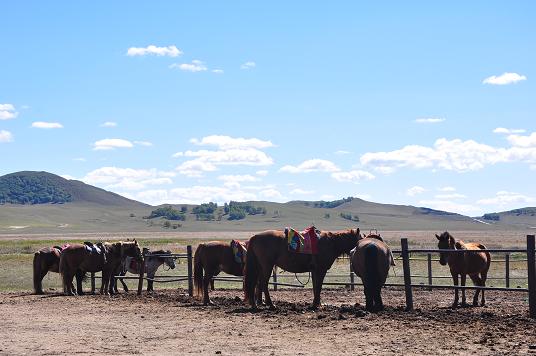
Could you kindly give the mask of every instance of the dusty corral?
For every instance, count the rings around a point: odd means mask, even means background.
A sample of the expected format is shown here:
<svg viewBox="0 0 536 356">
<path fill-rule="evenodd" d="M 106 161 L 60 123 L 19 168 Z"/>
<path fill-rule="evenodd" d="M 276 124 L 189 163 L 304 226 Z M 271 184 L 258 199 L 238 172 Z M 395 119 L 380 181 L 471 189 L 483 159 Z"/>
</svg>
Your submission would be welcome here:
<svg viewBox="0 0 536 356">
<path fill-rule="evenodd" d="M 101 296 L 64 297 L 57 294 L 37 296 L 26 293 L 0 293 L 0 313 L 2 319 L 0 354 L 179 354 L 192 353 L 234 355 L 240 354 L 277 355 L 316 354 L 499 354 L 524 354 L 536 351 L 536 322 L 528 318 L 527 295 L 522 293 L 487 292 L 487 306 L 453 310 L 448 307 L 452 301 L 453 291 L 415 291 L 415 311 L 410 313 L 403 311 L 404 295 L 402 290 L 391 288 L 384 289 L 384 299 L 388 310 L 377 314 L 368 314 L 355 302 L 364 303 L 361 288 L 353 292 L 343 289 L 323 290 L 323 308 L 317 312 L 307 309 L 312 297 L 312 290 L 284 290 L 271 293 L 277 305 L 277 311 L 262 310 L 254 314 L 242 303 L 240 290 L 216 290 L 212 296 L 218 307 L 204 307 L 181 290 L 160 290 L 155 295 L 138 297 L 133 293 L 111 297 Z"/>
</svg>

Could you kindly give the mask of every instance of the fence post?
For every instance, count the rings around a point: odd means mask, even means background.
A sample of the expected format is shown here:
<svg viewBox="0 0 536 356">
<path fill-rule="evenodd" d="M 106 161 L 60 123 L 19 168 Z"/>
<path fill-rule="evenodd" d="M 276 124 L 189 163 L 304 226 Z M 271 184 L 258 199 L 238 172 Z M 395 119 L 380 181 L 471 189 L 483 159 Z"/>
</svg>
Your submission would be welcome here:
<svg viewBox="0 0 536 356">
<path fill-rule="evenodd" d="M 94 294 L 95 294 L 95 273 L 93 272 L 91 272 L 91 293 Z"/>
<path fill-rule="evenodd" d="M 406 307 L 406 311 L 410 311 L 413 310 L 413 300 L 411 282 L 410 265 L 408 247 L 408 242 L 407 238 L 401 238 L 401 244 L 403 263 L 404 284 L 405 286 Z"/>
<path fill-rule="evenodd" d="M 355 287 L 354 285 L 355 281 L 355 277 L 353 271 L 352 261 L 350 257 L 349 262 L 350 260 L 350 290 L 353 291 L 354 291 Z"/>
<path fill-rule="evenodd" d="M 277 270 L 278 272 L 277 268 L 279 267 L 275 266 L 274 265 L 273 271 L 273 275 L 272 273 L 273 279 L 273 284 L 274 282 L 273 289 L 275 291 L 277 291 Z"/>
<path fill-rule="evenodd" d="M 510 286 L 510 255 L 511 254 L 507 253 L 505 255 L 505 278 L 506 288 L 509 288 Z"/>
<path fill-rule="evenodd" d="M 189 296 L 193 296 L 193 282 L 192 263 L 192 246 L 188 244 L 187 249 L 187 257 L 188 277 L 188 292 Z"/>
<path fill-rule="evenodd" d="M 536 318 L 536 276 L 535 253 L 535 235 L 527 235 L 527 262 L 528 278 L 529 300 L 529 316 L 532 318 Z"/>
<path fill-rule="evenodd" d="M 432 269 L 432 254 L 430 253 L 427 254 L 428 273 L 428 284 L 431 285 L 433 284 Z M 428 288 L 429 291 L 432 291 L 432 287 Z"/>
<path fill-rule="evenodd" d="M 138 284 L 138 289 L 137 294 L 138 296 L 142 294 L 144 278 L 145 268 L 145 257 L 148 250 L 145 248 L 143 248 L 141 265 L 140 268 Z"/>
</svg>

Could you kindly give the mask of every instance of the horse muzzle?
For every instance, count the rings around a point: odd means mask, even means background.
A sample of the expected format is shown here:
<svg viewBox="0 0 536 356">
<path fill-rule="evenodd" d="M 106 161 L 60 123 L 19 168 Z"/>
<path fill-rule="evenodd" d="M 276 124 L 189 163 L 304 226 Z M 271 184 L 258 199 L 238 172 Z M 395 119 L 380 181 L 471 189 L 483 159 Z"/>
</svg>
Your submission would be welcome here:
<svg viewBox="0 0 536 356">
<path fill-rule="evenodd" d="M 447 261 L 445 259 L 441 258 L 440 257 L 439 263 L 443 266 L 447 265 Z"/>
</svg>

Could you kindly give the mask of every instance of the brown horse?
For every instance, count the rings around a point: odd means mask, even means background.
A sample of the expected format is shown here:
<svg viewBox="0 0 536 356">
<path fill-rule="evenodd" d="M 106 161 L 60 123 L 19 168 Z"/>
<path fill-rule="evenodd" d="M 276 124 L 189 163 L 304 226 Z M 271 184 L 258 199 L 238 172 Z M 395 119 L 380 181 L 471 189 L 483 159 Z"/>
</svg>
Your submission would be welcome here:
<svg viewBox="0 0 536 356">
<path fill-rule="evenodd" d="M 77 286 L 78 294 L 83 294 L 82 287 L 82 276 L 87 272 L 95 272 L 102 271 L 102 282 L 100 292 L 102 294 L 108 294 L 113 274 L 126 256 L 134 257 L 141 260 L 142 256 L 138 243 L 135 241 L 119 242 L 111 243 L 105 242 L 103 245 L 104 251 L 104 255 L 93 252 L 84 245 L 80 244 L 73 244 L 63 250 L 60 259 L 59 271 L 62 275 L 64 291 L 66 295 L 75 295 L 75 291 L 71 288 L 73 279 L 76 273 L 77 279 Z"/>
<path fill-rule="evenodd" d="M 203 295 L 203 305 L 214 305 L 209 296 L 209 286 L 212 278 L 216 276 L 222 271 L 228 274 L 236 276 L 243 276 L 245 258 L 247 253 L 247 241 L 245 244 L 237 243 L 236 245 L 244 259 L 239 262 L 235 259 L 235 254 L 230 243 L 215 241 L 213 242 L 203 243 L 199 244 L 194 255 L 194 283 L 197 297 Z M 261 290 L 258 290 L 258 295 L 257 300 L 260 302 L 262 297 Z"/>
<path fill-rule="evenodd" d="M 42 281 L 43 279 L 49 271 L 59 273 L 59 264 L 61 252 L 61 248 L 57 246 L 52 247 L 45 247 L 39 250 L 34 254 L 33 263 L 33 280 L 34 290 L 36 294 L 44 294 L 42 287 Z"/>
<path fill-rule="evenodd" d="M 485 246 L 479 243 L 465 243 L 459 239 L 457 242 L 451 234 L 446 231 L 440 235 L 435 235 L 438 240 L 438 249 L 467 250 L 482 250 L 482 252 L 469 252 L 465 253 L 445 252 L 440 252 L 440 264 L 444 266 L 448 263 L 455 287 L 458 286 L 458 275 L 461 275 L 461 286 L 465 286 L 466 280 L 466 276 L 469 275 L 475 286 L 480 286 L 484 287 L 491 261 L 491 257 Z M 478 305 L 478 297 L 480 290 L 476 289 L 473 302 L 474 307 Z M 455 290 L 455 298 L 452 307 L 455 308 L 458 306 L 458 287 Z M 465 289 L 462 289 L 462 306 L 466 306 Z M 482 290 L 481 305 L 485 304 L 484 290 Z"/>
<path fill-rule="evenodd" d="M 358 229 L 345 231 L 335 232 L 321 232 L 318 241 L 318 254 L 314 255 L 297 253 L 289 251 L 287 238 L 284 231 L 270 230 L 257 234 L 250 238 L 246 263 L 244 288 L 246 297 L 253 309 L 257 309 L 254 293 L 257 280 L 260 288 L 265 291 L 266 303 L 270 308 L 274 308 L 268 290 L 268 280 L 275 264 L 284 270 L 295 273 L 312 272 L 314 298 L 312 307 L 316 309 L 320 306 L 320 295 L 324 278 L 337 257 L 345 253 L 349 253 L 356 245 L 361 236 Z"/>
<path fill-rule="evenodd" d="M 381 296 L 381 289 L 385 283 L 391 265 L 395 265 L 390 249 L 380 236 L 372 234 L 358 241 L 357 246 L 351 256 L 351 260 L 353 271 L 362 279 L 366 301 L 366 309 L 371 312 L 380 311 L 384 309 L 384 307 Z"/>
</svg>

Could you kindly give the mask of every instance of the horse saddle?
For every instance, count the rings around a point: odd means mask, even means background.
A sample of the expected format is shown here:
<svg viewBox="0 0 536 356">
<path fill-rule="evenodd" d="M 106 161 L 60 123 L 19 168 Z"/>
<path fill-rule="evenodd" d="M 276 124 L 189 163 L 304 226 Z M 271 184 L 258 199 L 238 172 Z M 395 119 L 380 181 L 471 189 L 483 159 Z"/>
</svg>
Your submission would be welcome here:
<svg viewBox="0 0 536 356">
<path fill-rule="evenodd" d="M 106 260 L 105 249 L 102 243 L 93 244 L 92 242 L 86 241 L 85 240 L 84 244 L 86 251 L 87 251 L 91 254 L 102 255 L 104 263 L 106 263 Z"/>
<path fill-rule="evenodd" d="M 232 250 L 234 259 L 236 263 L 243 264 L 245 264 L 246 260 L 246 255 L 247 251 L 246 246 L 245 244 L 237 240 L 232 240 L 230 245 Z"/>
<path fill-rule="evenodd" d="M 300 232 L 292 228 L 288 227 L 285 228 L 285 237 L 287 241 L 288 245 L 288 250 L 291 252 L 306 254 L 312 254 L 314 255 L 318 254 L 318 240 L 320 236 L 320 231 L 313 226 L 311 226 Z"/>
</svg>

